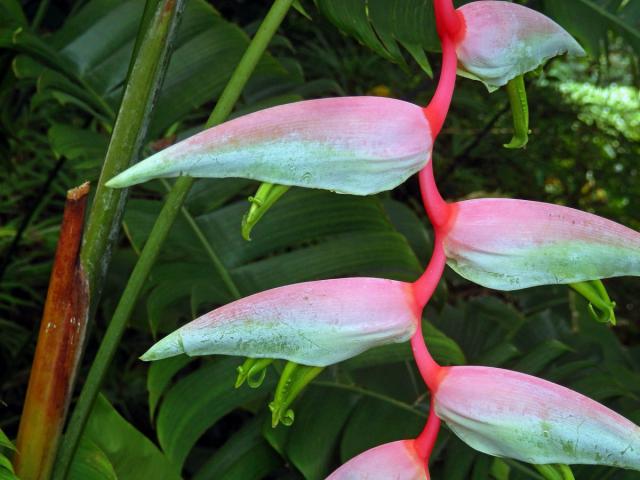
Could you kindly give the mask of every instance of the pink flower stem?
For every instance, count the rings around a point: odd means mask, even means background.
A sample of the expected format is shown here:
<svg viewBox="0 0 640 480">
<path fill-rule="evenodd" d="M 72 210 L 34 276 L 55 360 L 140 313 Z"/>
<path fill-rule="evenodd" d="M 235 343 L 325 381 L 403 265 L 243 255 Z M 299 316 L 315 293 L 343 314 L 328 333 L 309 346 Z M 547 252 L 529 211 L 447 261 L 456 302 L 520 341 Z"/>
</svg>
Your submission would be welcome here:
<svg viewBox="0 0 640 480">
<path fill-rule="evenodd" d="M 427 464 L 436 442 L 439 432 L 441 424 L 440 418 L 436 415 L 435 408 L 434 395 L 432 394 L 431 398 L 429 414 L 425 427 L 415 441 L 415 447 L 418 454 Z"/>
<path fill-rule="evenodd" d="M 411 339 L 411 345 L 415 360 L 422 377 L 432 394 L 437 390 L 440 378 L 440 373 L 442 368 L 433 358 L 429 352 L 424 341 L 420 321 L 417 328 L 417 329 Z"/>
<path fill-rule="evenodd" d="M 434 6 L 437 30 L 440 37 L 449 36 L 455 38 L 460 31 L 463 25 L 459 14 L 454 7 L 452 0 L 434 0 Z"/>
<path fill-rule="evenodd" d="M 443 369 L 432 357 L 425 343 L 422 330 L 422 321 L 418 320 L 417 328 L 411 339 L 411 346 L 415 360 L 421 375 L 431 394 L 431 402 L 429 416 L 424 429 L 415 441 L 416 451 L 428 466 L 428 462 L 439 432 L 441 422 L 435 413 L 434 400 Z M 436 236 L 434 242 L 434 249 L 429 263 L 423 274 L 413 285 L 415 298 L 421 312 L 432 296 L 443 273 L 446 260 L 441 236 L 436 228 Z M 446 207 L 445 202 L 441 200 Z"/>
<path fill-rule="evenodd" d="M 452 213 L 452 208 L 442 197 L 438 189 L 434 178 L 433 167 L 433 162 L 431 161 L 419 172 L 419 180 L 421 193 L 424 206 L 428 216 L 435 229 L 437 238 L 439 232 L 446 234 L 446 228 Z"/>
<path fill-rule="evenodd" d="M 415 298 L 421 312 L 433 294 L 442 275 L 446 259 L 445 257 L 441 239 L 436 235 L 434 250 L 430 262 L 422 276 L 413 284 Z M 437 388 L 439 378 L 439 374 L 441 367 L 435 361 L 429 352 L 424 341 L 421 322 L 419 320 L 416 331 L 411 339 L 411 345 L 415 360 L 421 375 L 432 394 Z"/>
<path fill-rule="evenodd" d="M 431 129 L 432 138 L 434 142 L 441 130 L 449 110 L 455 86 L 457 63 L 454 40 L 461 30 L 463 25 L 460 17 L 456 11 L 451 0 L 434 0 L 437 27 L 442 46 L 442 65 L 440 77 L 436 91 L 430 103 L 423 110 Z M 421 312 L 432 296 L 442 276 L 446 260 L 443 244 L 443 238 L 446 234 L 452 210 L 439 193 L 433 174 L 433 163 L 431 160 L 419 175 L 421 194 L 425 208 L 435 230 L 434 249 L 429 263 L 423 274 L 413 285 L 415 298 Z M 441 423 L 435 412 L 434 400 L 440 379 L 442 368 L 432 357 L 425 343 L 422 331 L 422 323 L 419 319 L 416 331 L 411 339 L 411 345 L 415 360 L 421 375 L 431 393 L 431 405 L 428 419 L 424 429 L 415 441 L 416 451 L 427 464 L 437 439 Z"/>
<path fill-rule="evenodd" d="M 442 240 L 436 229 L 436 234 L 432 256 L 427 267 L 424 272 L 413 284 L 415 298 L 421 311 L 432 296 L 443 273 L 446 260 Z"/>
<path fill-rule="evenodd" d="M 430 102 L 423 110 L 431 128 L 431 133 L 434 140 L 440 132 L 446 118 L 451 102 L 455 86 L 457 66 L 457 58 L 453 39 L 449 35 L 441 36 L 442 48 L 442 64 L 440 78 L 435 93 Z"/>
</svg>

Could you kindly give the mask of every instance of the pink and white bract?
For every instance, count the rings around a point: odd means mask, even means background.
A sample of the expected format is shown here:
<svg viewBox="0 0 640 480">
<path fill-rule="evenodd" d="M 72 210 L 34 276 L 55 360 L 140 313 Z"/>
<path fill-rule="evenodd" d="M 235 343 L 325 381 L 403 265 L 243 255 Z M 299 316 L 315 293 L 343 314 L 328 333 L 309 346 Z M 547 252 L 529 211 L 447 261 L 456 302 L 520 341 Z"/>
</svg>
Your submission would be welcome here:
<svg viewBox="0 0 640 480">
<path fill-rule="evenodd" d="M 107 182 L 109 187 L 125 187 L 155 178 L 185 175 L 195 177 L 241 177 L 279 184 L 325 189 L 348 194 L 367 195 L 394 188 L 423 167 L 430 159 L 432 145 L 431 130 L 422 108 L 404 101 L 379 97 L 344 97 L 303 101 L 262 110 L 230 121 L 197 134 L 146 159 L 126 170 Z"/>
<path fill-rule="evenodd" d="M 640 233 L 607 219 L 571 208 L 545 203 L 521 200 L 496 198 L 470 200 L 452 204 L 447 233 L 443 241 L 448 264 L 463 277 L 486 287 L 502 290 L 511 290 L 546 284 L 562 284 L 627 275 L 640 275 Z"/>
<path fill-rule="evenodd" d="M 402 282 L 373 278 L 344 278 L 303 283 L 277 288 L 246 297 L 217 309 L 185 325 L 159 341 L 142 356 L 141 360 L 156 360 L 185 353 L 192 356 L 218 354 L 284 359 L 311 366 L 324 366 L 342 361 L 373 347 L 385 344 L 407 341 L 415 331 L 420 313 L 414 299 L 412 285 Z"/>
<path fill-rule="evenodd" d="M 403 440 L 384 444 L 366 451 L 353 458 L 331 474 L 326 480 L 429 480 L 429 474 L 425 466 L 425 462 L 418 455 L 415 449 L 413 440 Z"/>
<path fill-rule="evenodd" d="M 459 62 L 459 71 L 462 75 L 482 81 L 491 90 L 495 90 L 517 76 L 535 69 L 551 58 L 564 53 L 579 56 L 584 55 L 584 51 L 580 46 L 564 29 L 547 17 L 538 12 L 517 4 L 504 1 L 478 1 L 466 4 L 457 10 L 463 18 L 465 29 L 457 43 L 456 51 Z"/>
<path fill-rule="evenodd" d="M 512 458 L 535 464 L 561 463 L 566 464 L 596 464 L 635 469 L 640 469 L 640 428 L 625 418 L 585 396 L 561 386 L 533 376 L 498 368 L 464 366 L 444 368 L 435 395 L 436 412 L 460 438 L 476 450 L 495 456 Z"/>
</svg>

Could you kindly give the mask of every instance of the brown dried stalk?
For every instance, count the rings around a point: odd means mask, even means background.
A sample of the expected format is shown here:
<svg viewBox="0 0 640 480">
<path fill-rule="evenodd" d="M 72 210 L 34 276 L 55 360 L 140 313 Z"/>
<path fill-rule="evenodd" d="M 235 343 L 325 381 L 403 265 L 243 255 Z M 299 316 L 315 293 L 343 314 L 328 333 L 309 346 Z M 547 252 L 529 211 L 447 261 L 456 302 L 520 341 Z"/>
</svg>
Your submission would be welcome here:
<svg viewBox="0 0 640 480">
<path fill-rule="evenodd" d="M 14 461 L 16 474 L 23 480 L 47 479 L 50 475 L 68 408 L 86 328 L 88 301 L 86 280 L 79 262 L 79 254 L 84 222 L 84 216 L 89 186 L 89 182 L 68 191 L 56 254 L 53 266 L 25 401 L 16 444 L 17 452 Z"/>
</svg>

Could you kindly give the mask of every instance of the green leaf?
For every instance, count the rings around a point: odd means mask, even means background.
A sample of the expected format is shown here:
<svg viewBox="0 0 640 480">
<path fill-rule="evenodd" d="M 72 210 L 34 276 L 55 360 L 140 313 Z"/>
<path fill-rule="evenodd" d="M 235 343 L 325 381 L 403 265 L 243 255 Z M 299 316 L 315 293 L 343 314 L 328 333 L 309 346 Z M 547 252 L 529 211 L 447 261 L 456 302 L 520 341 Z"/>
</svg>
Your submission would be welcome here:
<svg viewBox="0 0 640 480">
<path fill-rule="evenodd" d="M 385 212 L 394 227 L 406 238 L 415 254 L 419 259 L 422 264 L 426 265 L 430 258 L 433 246 L 431 237 L 426 227 L 426 222 L 418 217 L 415 211 L 410 208 L 407 204 L 388 198 L 384 198 L 382 202 Z"/>
<path fill-rule="evenodd" d="M 110 128 L 114 121 L 115 115 L 113 108 L 87 86 L 80 85 L 60 73 L 50 69 L 45 68 L 39 76 L 37 81 L 38 93 L 42 95 L 49 93 L 60 103 L 64 105 L 66 98 L 71 98 L 67 102 L 82 106 L 83 109 L 99 120 Z"/>
<path fill-rule="evenodd" d="M 481 365 L 492 366 L 497 367 L 503 365 L 510 360 L 522 354 L 515 345 L 510 342 L 502 342 L 497 345 L 483 352 L 476 362 Z"/>
<path fill-rule="evenodd" d="M 104 451 L 88 438 L 81 441 L 68 475 L 69 480 L 119 480 L 116 472 Z"/>
<path fill-rule="evenodd" d="M 400 44 L 414 59 L 427 75 L 431 76 L 432 72 L 424 51 L 439 51 L 439 43 L 435 28 L 435 21 L 432 3 L 428 0 L 371 0 L 367 2 L 363 0 L 316 0 L 317 7 L 330 21 L 347 34 L 351 35 L 383 57 L 401 65 L 405 65 L 405 58 L 399 46 Z"/>
<path fill-rule="evenodd" d="M 75 72 L 73 63 L 51 47 L 50 43 L 46 42 L 25 28 L 20 27 L 9 34 L 8 38 L 3 33 L 0 42 L 3 46 L 14 49 L 18 51 L 29 55 L 33 57 L 44 65 L 66 76 L 71 79 L 77 78 Z"/>
<path fill-rule="evenodd" d="M 232 410 L 254 400 L 263 398 L 275 382 L 271 376 L 267 376 L 263 388 L 259 389 L 242 388 L 234 389 L 236 369 L 240 362 L 237 358 L 216 358 L 215 360 L 205 363 L 201 368 L 181 379 L 167 391 L 158 411 L 157 420 L 157 432 L 160 445 L 175 465 L 182 466 L 193 446 L 204 432 Z"/>
<path fill-rule="evenodd" d="M 19 0 L 3 0 L 0 4 L 0 26 L 27 26 L 27 20 L 22 8 Z"/>
<path fill-rule="evenodd" d="M 213 454 L 197 472 L 192 480 L 207 480 L 211 479 L 222 480 L 259 480 L 263 478 L 282 463 L 280 457 L 261 435 L 262 426 L 265 416 L 258 416 L 250 420 L 228 439 L 222 447 Z"/>
<path fill-rule="evenodd" d="M 157 405 L 172 379 L 177 373 L 181 369 L 194 360 L 194 359 L 185 355 L 177 356 L 157 361 L 150 364 L 147 376 L 147 389 L 149 393 L 148 397 L 150 418 L 153 420 Z"/>
<path fill-rule="evenodd" d="M 618 7 L 613 11 L 608 10 L 607 0 L 568 0 L 560 2 L 552 0 L 544 0 L 545 12 L 561 24 L 571 33 L 585 44 L 591 55 L 596 56 L 601 52 L 603 44 L 607 42 L 607 34 L 609 30 L 623 37 L 636 52 L 640 54 L 640 29 L 636 21 L 634 26 L 632 10 L 634 2 L 612 2 Z"/>
<path fill-rule="evenodd" d="M 470 364 L 479 364 L 478 358 L 485 352 L 495 347 L 518 330 L 525 321 L 521 314 L 511 306 L 494 297 L 479 297 L 467 302 L 461 302 L 457 306 L 446 305 L 438 315 L 427 309 L 427 317 L 446 335 L 456 341 L 464 353 Z"/>
<path fill-rule="evenodd" d="M 14 473 L 11 463 L 8 458 L 0 454 L 0 480 L 20 480 Z"/>
<path fill-rule="evenodd" d="M 176 48 L 171 60 L 150 127 L 150 135 L 156 135 L 197 107 L 218 97 L 249 42 L 247 35 L 237 26 L 221 18 L 210 5 L 203 1 L 199 0 L 187 4 L 176 44 Z M 265 56 L 256 69 L 256 76 L 268 76 L 279 78 L 283 83 L 288 76 L 286 70 L 268 55 Z M 252 79 L 247 87 L 251 88 Z"/>
<path fill-rule="evenodd" d="M 0 428 L 0 447 L 5 448 L 12 450 L 15 450 L 15 446 L 13 444 L 3 431 Z"/>
<path fill-rule="evenodd" d="M 417 413 L 412 413 L 408 410 L 399 408 L 395 405 L 375 398 L 363 398 L 357 404 L 345 427 L 340 446 L 340 456 L 343 463 L 362 452 L 378 445 L 398 440 L 414 438 L 418 435 L 424 426 L 426 419 Z M 384 422 L 374 420 L 385 418 Z"/>
<path fill-rule="evenodd" d="M 120 101 L 145 3 L 134 0 L 113 3 L 109 0 L 91 0 L 70 17 L 60 29 L 44 42 L 26 30 L 15 34 L 9 29 L 0 36 L 0 43 L 28 54 L 42 64 L 52 69 L 45 73 L 50 77 L 52 73 L 60 72 L 65 78 L 51 78 L 41 86 L 55 88 L 76 99 L 74 103 L 94 115 L 105 114 L 104 121 L 113 123 L 114 112 Z M 219 95 L 249 41 L 245 32 L 236 25 L 223 19 L 213 7 L 202 0 L 187 3 L 176 37 L 174 50 L 149 128 L 149 137 L 154 138 L 171 125 L 183 119 L 186 115 Z M 302 77 L 294 75 L 267 53 L 259 65 L 256 77 L 250 81 L 247 91 L 260 85 L 263 91 L 267 81 L 272 87 L 275 83 L 283 93 L 302 84 Z"/>
<path fill-rule="evenodd" d="M 65 157 L 73 161 L 77 161 L 76 165 L 80 168 L 87 168 L 100 166 L 103 160 L 106 150 L 108 144 L 108 140 L 105 136 L 88 129 L 81 129 L 70 125 L 58 124 L 53 124 L 49 129 L 48 136 L 52 151 L 56 157 Z"/>
<path fill-rule="evenodd" d="M 341 432 L 356 403 L 356 396 L 345 391 L 323 389 L 312 385 L 305 394 L 305 400 L 296 411 L 296 421 L 291 429 L 286 449 L 288 458 L 302 473 L 307 480 L 322 480 L 330 473 L 334 454 L 339 442 Z"/>
<path fill-rule="evenodd" d="M 160 480 L 175 480 L 180 478 L 179 469 L 176 464 L 172 464 L 156 446 L 118 413 L 104 396 L 100 395 L 97 399 L 85 430 L 85 434 L 83 438 L 92 441 L 106 456 L 112 465 L 118 479 L 125 480 L 147 478 L 152 478 Z"/>
<path fill-rule="evenodd" d="M 17 79 L 37 79 L 42 74 L 45 69 L 45 67 L 28 55 L 20 54 L 15 56 L 12 62 L 12 69 Z"/>
<path fill-rule="evenodd" d="M 513 365 L 512 369 L 533 375 L 539 374 L 544 369 L 555 360 L 566 353 L 573 351 L 569 346 L 555 339 L 546 341 L 537 346 L 530 352 Z"/>
<path fill-rule="evenodd" d="M 471 470 L 473 466 L 474 461 L 477 457 L 472 449 L 455 436 L 452 436 L 449 441 L 445 462 L 443 478 L 450 480 L 465 480 L 469 479 Z"/>
</svg>

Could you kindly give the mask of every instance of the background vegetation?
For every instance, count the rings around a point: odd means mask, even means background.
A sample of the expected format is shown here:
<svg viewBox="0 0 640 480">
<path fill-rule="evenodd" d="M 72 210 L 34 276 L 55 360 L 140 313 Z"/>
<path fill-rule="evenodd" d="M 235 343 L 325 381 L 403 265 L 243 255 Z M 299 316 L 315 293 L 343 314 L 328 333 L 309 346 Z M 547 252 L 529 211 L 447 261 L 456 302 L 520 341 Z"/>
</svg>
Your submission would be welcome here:
<svg viewBox="0 0 640 480">
<path fill-rule="evenodd" d="M 277 379 L 277 363 L 259 389 L 233 388 L 239 358 L 175 358 L 147 365 L 137 359 L 157 337 L 204 312 L 234 299 L 233 291 L 212 264 L 209 251 L 217 252 L 241 296 L 284 284 L 328 277 L 367 275 L 413 281 L 430 256 L 430 230 L 422 212 L 415 178 L 389 193 L 363 198 L 302 189 L 290 190 L 255 227 L 251 243 L 241 239 L 240 221 L 258 184 L 244 180 L 197 180 L 185 204 L 190 216 L 179 217 L 151 273 L 91 417 L 82 447 L 99 459 L 100 478 L 321 479 L 343 461 L 372 446 L 417 434 L 423 426 L 428 400 L 406 345 L 382 347 L 325 370 L 296 403 L 294 426 L 271 429 L 267 406 Z M 122 94 L 145 2 L 138 0 L 64 0 L 48 2 L 5 0 L 0 4 L 0 172 L 0 429 L 14 439 L 21 412 L 60 223 L 65 191 L 85 180 L 97 181 Z M 481 84 L 460 78 L 452 109 L 435 152 L 435 172 L 445 198 L 455 200 L 480 196 L 505 196 L 553 202 L 588 210 L 640 230 L 640 64 L 640 2 L 633 0 L 521 1 L 554 17 L 589 49 L 589 59 L 557 59 L 527 79 L 533 132 L 526 150 L 505 150 L 511 123 L 504 92 L 487 93 Z M 594 323 L 583 300 L 564 287 L 546 287 L 506 293 L 490 291 L 466 282 L 450 270 L 425 315 L 427 342 L 440 363 L 496 365 L 535 374 L 580 391 L 640 423 L 640 281 L 628 278 L 605 281 L 618 307 L 616 328 Z M 439 61 L 429 0 L 316 0 L 290 12 L 239 101 L 234 116 L 282 103 L 325 96 L 376 94 L 426 104 L 432 95 Z M 200 130 L 271 2 L 188 0 L 171 60 L 152 118 L 142 156 Z M 81 383 L 129 275 L 161 207 L 169 182 L 152 182 L 133 189 L 124 216 L 122 236 L 114 255 L 80 374 Z M 473 451 L 445 431 L 437 445 L 432 470 L 433 479 L 541 478 L 527 465 L 500 461 Z M 640 474 L 605 468 L 579 467 L 574 469 L 577 479 L 638 479 Z"/>
</svg>

